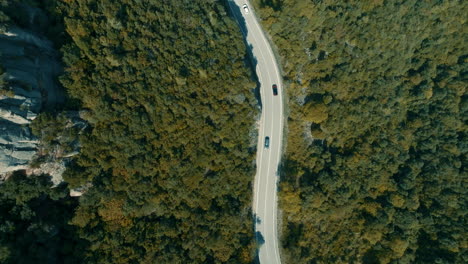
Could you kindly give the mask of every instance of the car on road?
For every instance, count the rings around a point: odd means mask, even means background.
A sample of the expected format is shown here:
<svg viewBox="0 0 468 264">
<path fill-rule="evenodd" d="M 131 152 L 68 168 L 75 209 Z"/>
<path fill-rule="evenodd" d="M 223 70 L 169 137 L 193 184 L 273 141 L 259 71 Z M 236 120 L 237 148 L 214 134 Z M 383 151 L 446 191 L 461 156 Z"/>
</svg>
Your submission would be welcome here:
<svg viewBox="0 0 468 264">
<path fill-rule="evenodd" d="M 270 143 L 270 139 L 267 135 L 265 138 L 264 146 L 267 150 L 269 147 Z"/>
<path fill-rule="evenodd" d="M 250 13 L 249 12 L 249 9 L 246 3 L 245 5 L 244 3 L 243 8 L 246 14 Z"/>
<path fill-rule="evenodd" d="M 278 95 L 278 88 L 276 84 L 274 84 L 272 85 L 273 95 L 276 96 Z"/>
</svg>

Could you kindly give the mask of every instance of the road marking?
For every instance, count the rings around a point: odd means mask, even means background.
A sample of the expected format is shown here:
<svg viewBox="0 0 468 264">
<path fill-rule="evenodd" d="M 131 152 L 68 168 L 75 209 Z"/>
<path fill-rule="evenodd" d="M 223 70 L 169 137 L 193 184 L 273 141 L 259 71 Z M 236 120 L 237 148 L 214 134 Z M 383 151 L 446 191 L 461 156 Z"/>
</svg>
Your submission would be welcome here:
<svg viewBox="0 0 468 264">
<path fill-rule="evenodd" d="M 267 210 L 268 197 L 269 181 L 270 177 L 271 177 L 270 173 L 271 163 L 271 155 L 273 151 L 273 149 L 274 148 L 266 150 L 268 151 L 268 158 L 265 189 L 264 209 L 263 213 L 264 213 L 262 220 L 263 218 L 265 228 L 268 226 L 265 222 L 272 220 L 274 224 L 274 219 L 269 219 L 266 214 Z M 258 48 L 259 51 L 261 56 L 262 61 L 265 65 L 265 69 L 268 64 L 262 51 L 262 49 Z M 273 133 L 273 126 L 274 122 L 273 121 L 273 117 L 271 117 L 270 134 L 269 132 L 268 136 L 272 137 Z M 267 73 L 269 82 L 268 85 L 272 85 L 272 79 L 270 74 L 268 70 Z M 263 87 L 263 91 L 265 96 L 265 103 L 266 101 L 266 95 L 268 88 Z M 252 34 L 252 36 L 256 43 L 259 43 L 258 39 L 256 38 L 254 34 Z M 273 105 L 273 98 L 274 97 L 270 96 L 271 100 L 270 101 L 272 107 Z M 270 251 L 265 249 L 267 256 L 268 256 Z M 265 231 L 264 233 L 266 237 L 266 229 L 263 230 Z M 276 256 L 276 250 L 274 248 L 275 254 L 275 258 Z M 273 243 L 276 243 L 274 242 L 277 239 L 273 239 Z M 261 137 L 263 138 L 266 136 L 264 135 Z M 277 193 L 275 189 L 274 194 Z M 265 121 L 266 123 L 266 118 Z"/>
<path fill-rule="evenodd" d="M 271 162 L 271 158 L 273 150 L 273 146 L 272 148 L 267 150 L 268 152 L 268 158 L 265 189 L 264 208 L 263 213 L 264 213 L 263 217 L 264 221 L 264 232 L 265 238 L 267 233 L 266 228 L 268 227 L 267 222 L 272 221 L 274 224 L 274 219 L 269 219 L 267 216 L 267 206 L 269 199 L 268 199 L 269 181 L 271 176 L 270 174 Z M 266 101 L 266 94 L 270 87 L 272 83 L 272 79 L 268 70 L 267 73 L 269 82 L 267 87 L 269 88 L 263 87 L 263 89 L 265 96 L 265 103 Z M 267 135 L 273 138 L 274 117 L 271 117 L 270 133 Z M 268 64 L 262 51 L 259 47 L 259 51 L 261 55 L 263 63 L 265 64 L 265 69 Z M 256 43 L 260 43 L 259 42 L 253 33 L 252 35 Z M 273 107 L 273 98 L 274 97 L 270 96 L 270 103 Z M 269 256 L 270 250 L 265 249 L 267 256 Z M 264 134 L 262 138 L 266 137 Z M 276 191 L 273 192 L 276 193 Z M 266 123 L 266 118 L 265 121 Z"/>
<path fill-rule="evenodd" d="M 258 22 L 254 16 L 253 18 L 254 22 L 260 34 L 262 34 L 263 42 L 266 47 L 270 57 L 273 58 L 271 65 L 274 67 L 277 82 L 272 82 L 270 71 L 267 70 L 268 80 L 270 81 L 269 85 L 276 83 L 279 85 L 280 113 L 279 141 L 277 152 L 277 166 L 279 163 L 281 154 L 283 127 L 283 102 L 282 83 L 275 57 L 269 44 L 266 40 L 266 36 L 262 30 Z M 260 158 L 257 165 L 257 180 L 255 183 L 254 190 L 256 190 L 254 199 L 255 213 L 258 213 L 258 208 L 260 188 L 260 183 L 263 161 L 263 151 L 265 151 L 264 145 L 262 143 L 265 137 L 263 122 L 266 122 L 266 107 L 263 107 L 260 121 L 258 145 L 263 148 L 259 154 Z M 273 248 L 276 262 L 280 263 L 279 249 L 277 243 L 278 236 L 277 227 L 277 189 L 278 181 L 277 172 L 275 169 L 275 175 L 273 176 L 275 180 L 273 195 L 274 208 L 273 208 Z M 267 150 L 269 152 L 267 168 L 265 192 L 264 214 L 262 220 L 267 222 L 267 214 L 268 188 L 270 175 L 271 159 L 273 148 Z M 257 60 L 259 69 L 257 73 L 260 80 L 264 80 L 260 69 L 262 69 L 260 61 L 262 61 L 265 65 L 265 69 L 269 68 L 262 49 L 258 47 L 259 42 L 252 30 L 248 30 L 251 34 L 253 39 L 257 44 L 257 48 L 261 56 L 262 60 Z M 261 83 L 260 81 L 261 97 L 266 106 L 266 100 L 268 87 L 266 88 Z M 238 6 L 240 11 L 241 10 L 240 6 L 234 1 L 229 0 L 228 3 L 233 15 L 236 16 L 231 5 L 232 3 Z M 270 133 L 268 136 L 273 137 L 274 119 L 272 115 L 270 129 Z M 255 221 L 255 226 L 257 231 L 257 226 L 265 226 L 264 231 L 265 238 L 267 224 L 262 222 L 258 225 Z M 241 11 L 241 15 L 244 19 L 246 28 L 249 29 L 248 20 Z M 240 28 L 247 42 L 248 42 L 247 34 L 243 30 L 238 21 L 236 21 Z M 270 96 L 270 102 L 273 109 L 274 97 Z M 270 250 L 265 249 L 268 259 Z M 247 7 L 251 10 L 254 10 L 249 6 Z"/>
<path fill-rule="evenodd" d="M 281 151 L 282 141 L 283 116 L 282 110 L 283 112 L 283 105 L 282 98 L 283 100 L 282 94 L 283 96 L 282 90 L 283 86 L 281 80 L 278 69 L 278 65 L 276 63 L 276 59 L 273 59 L 272 63 L 273 63 L 276 75 L 278 79 L 278 84 L 280 85 L 279 90 L 281 90 L 279 95 L 281 96 L 280 101 L 280 111 L 281 109 L 280 118 L 280 137 L 278 149 L 278 163 L 279 165 Z M 273 244 L 275 255 L 276 262 L 280 264 L 279 248 L 277 244 L 278 235 L 277 228 L 277 190 L 274 191 L 274 203 L 275 205 L 273 218 L 274 224 L 274 235 Z M 255 24 L 263 36 L 262 40 L 267 48 L 268 54 L 269 52 L 270 57 L 275 58 L 270 46 L 266 41 L 266 37 L 259 25 L 258 20 L 254 19 Z M 277 188 L 277 177 L 275 174 L 275 188 Z M 254 16 L 254 14 L 251 15 Z M 269 70 L 268 73 L 269 75 Z"/>
<path fill-rule="evenodd" d="M 262 146 L 262 134 L 263 130 L 262 121 L 265 120 L 265 112 L 263 108 L 262 110 L 259 127 L 259 132 L 257 142 L 257 151 L 259 151 L 259 147 Z M 259 190 L 255 192 L 256 195 L 253 202 L 254 204 L 255 214 L 258 210 L 258 195 L 260 187 L 260 177 L 255 177 L 257 178 L 255 183 L 254 184 L 254 190 Z M 263 150 L 261 150 L 260 153 L 260 157 L 257 161 L 257 167 L 258 165 L 257 172 L 261 169 L 263 153 Z M 236 19 L 236 22 L 238 25 L 242 33 L 245 37 L 246 43 L 247 41 L 247 35 L 246 33 L 240 25 L 238 21 Z M 236 16 L 236 15 L 231 5 L 233 2 L 228 0 L 228 4 L 230 9 L 234 16 Z M 260 80 L 264 79 L 263 78 L 263 77 L 260 70 L 256 71 Z M 261 97 L 264 96 L 264 93 L 261 93 Z M 264 102 L 264 97 L 260 99 Z M 260 81 L 260 89 L 262 88 L 261 83 Z M 244 16 L 244 20 L 246 21 L 247 20 Z M 256 219 L 259 216 L 255 215 Z M 246 22 L 246 27 L 248 27 L 247 23 Z M 253 55 L 253 51 L 251 55 L 252 57 Z"/>
</svg>

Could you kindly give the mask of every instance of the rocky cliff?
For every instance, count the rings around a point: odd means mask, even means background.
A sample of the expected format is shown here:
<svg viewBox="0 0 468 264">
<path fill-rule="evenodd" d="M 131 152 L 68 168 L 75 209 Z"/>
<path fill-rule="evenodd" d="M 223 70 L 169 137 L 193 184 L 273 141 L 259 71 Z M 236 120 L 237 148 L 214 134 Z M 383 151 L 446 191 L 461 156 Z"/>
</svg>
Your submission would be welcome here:
<svg viewBox="0 0 468 264">
<path fill-rule="evenodd" d="M 29 8 L 25 14 L 30 17 L 25 21 L 30 21 L 31 27 L 21 28 L 11 23 L 0 28 L 0 64 L 1 68 L 0 95 L 0 175 L 13 170 L 24 169 L 36 153 L 38 148 L 38 139 L 32 135 L 29 125 L 41 110 L 54 107 L 58 104 L 63 103 L 64 93 L 58 84 L 57 79 L 61 69 L 59 62 L 58 52 L 54 50 L 52 43 L 39 33 L 33 31 L 35 21 L 44 19 L 44 15 L 39 9 Z"/>
</svg>

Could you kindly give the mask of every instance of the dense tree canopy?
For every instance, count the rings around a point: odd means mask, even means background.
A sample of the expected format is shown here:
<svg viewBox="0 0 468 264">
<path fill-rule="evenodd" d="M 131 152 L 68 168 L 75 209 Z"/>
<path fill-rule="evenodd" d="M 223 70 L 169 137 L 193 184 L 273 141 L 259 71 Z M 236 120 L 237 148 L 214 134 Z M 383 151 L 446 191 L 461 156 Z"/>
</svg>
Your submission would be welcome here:
<svg viewBox="0 0 468 264">
<path fill-rule="evenodd" d="M 254 250 L 251 209 L 251 183 L 254 173 L 255 138 L 251 137 L 256 109 L 256 102 L 252 91 L 255 86 L 246 63 L 246 51 L 239 29 L 226 12 L 225 2 L 216 1 L 141 1 L 133 0 L 109 1 L 78 0 L 65 2 L 60 7 L 67 30 L 74 42 L 63 47 L 66 74 L 61 80 L 71 96 L 80 100 L 92 127 L 87 135 L 81 138 L 82 150 L 73 167 L 66 172 L 65 179 L 75 187 L 92 180 L 94 186 L 80 200 L 80 204 L 72 221 L 79 229 L 80 235 L 92 244 L 85 258 L 90 263 L 250 263 Z"/>
<path fill-rule="evenodd" d="M 6 181 L 0 184 L 0 263 L 80 263 L 82 259 L 82 250 L 87 246 L 85 242 L 76 237 L 76 228 L 68 224 L 72 217 L 74 208 L 76 208 L 78 201 L 68 196 L 68 190 L 64 184 L 51 189 L 52 183 L 46 175 L 27 177 L 20 173 L 16 173 Z"/>
<path fill-rule="evenodd" d="M 289 99 L 289 133 L 281 189 L 281 207 L 284 213 L 283 242 L 287 260 L 292 263 L 463 263 L 468 261 L 466 228 L 467 196 L 466 146 L 468 48 L 466 44 L 466 16 L 468 9 L 465 1 L 299 1 L 292 0 L 272 1 L 257 0 L 256 5 L 265 26 L 277 46 L 283 65 Z"/>
<path fill-rule="evenodd" d="M 69 224 L 73 216 L 74 211 L 78 204 L 78 200 L 69 196 L 69 191 L 65 183 L 54 187 L 48 175 L 34 175 L 27 177 L 23 171 L 18 171 L 9 176 L 5 181 L 2 174 L 0 182 L 0 263 L 10 264 L 45 263 L 83 263 L 82 251 L 87 247 L 87 242 L 79 238 L 76 231 L 77 228 Z M 28 1 L 12 0 L 0 0 L 0 31 L 10 30 L 10 27 L 15 26 L 43 38 L 43 34 L 51 33 L 55 26 L 53 16 L 49 16 L 47 25 L 39 23 L 45 21 L 38 18 L 40 14 L 32 20 L 27 11 L 38 14 L 39 8 L 46 9 L 51 7 L 49 1 Z M 68 147 L 66 133 L 61 134 L 62 138 L 51 139 L 49 135 L 57 135 L 57 131 L 70 132 L 70 129 L 64 128 L 63 122 L 51 121 L 44 115 L 36 120 L 50 121 L 42 123 L 35 123 L 38 135 L 45 131 L 43 141 L 49 143 L 56 140 L 55 145 L 59 144 Z M 0 95 L 15 96 L 10 82 L 11 76 L 6 69 L 14 71 L 27 64 L 9 61 L 4 68 L 0 66 Z M 0 54 L 6 56 L 12 56 L 20 61 L 38 59 L 27 57 L 34 52 L 14 53 L 22 49 L 18 48 L 11 55 L 6 48 L 6 54 Z M 10 41 L 9 45 L 22 45 L 8 39 L 2 39 L 2 45 Z M 2 103 L 2 110 L 7 110 L 11 107 L 5 99 Z M 2 124 L 0 134 L 10 127 Z M 25 49 L 32 49 L 32 46 L 21 47 Z M 24 78 L 34 78 L 34 76 L 24 76 Z M 35 28 L 31 28 L 30 24 L 34 24 Z M 4 141 L 0 144 L 10 144 Z M 47 130 L 53 130 L 50 134 Z M 16 149 L 12 148 L 13 154 Z M 38 8 L 32 11 L 33 7 Z"/>
</svg>

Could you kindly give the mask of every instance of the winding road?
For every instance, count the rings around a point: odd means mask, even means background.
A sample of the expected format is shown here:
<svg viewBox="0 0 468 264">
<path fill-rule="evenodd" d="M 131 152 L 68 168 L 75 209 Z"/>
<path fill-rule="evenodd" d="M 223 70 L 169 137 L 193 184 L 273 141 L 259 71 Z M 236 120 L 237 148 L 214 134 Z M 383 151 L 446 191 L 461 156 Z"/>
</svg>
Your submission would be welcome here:
<svg viewBox="0 0 468 264">
<path fill-rule="evenodd" d="M 260 91 L 262 106 L 262 113 L 259 125 L 259 136 L 257 148 L 257 169 L 255 179 L 254 188 L 253 211 L 256 218 L 255 229 L 259 243 L 259 259 L 261 264 L 280 264 L 279 243 L 277 225 L 277 186 L 279 179 L 279 174 L 278 170 L 280 159 L 283 128 L 283 99 L 281 75 L 276 60 L 269 43 L 257 20 L 254 11 L 251 7 L 250 3 L 244 0 L 228 0 L 228 4 L 240 27 L 250 49 L 253 63 L 256 67 L 256 70 L 260 85 Z M 272 88 L 273 83 L 278 86 L 278 93 L 275 97 Z M 269 136 L 269 147 L 265 147 L 265 138 Z M 247 8 L 243 7 L 247 4 Z"/>
</svg>

